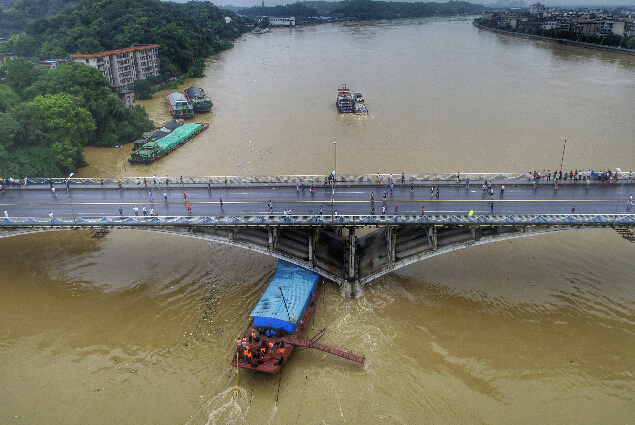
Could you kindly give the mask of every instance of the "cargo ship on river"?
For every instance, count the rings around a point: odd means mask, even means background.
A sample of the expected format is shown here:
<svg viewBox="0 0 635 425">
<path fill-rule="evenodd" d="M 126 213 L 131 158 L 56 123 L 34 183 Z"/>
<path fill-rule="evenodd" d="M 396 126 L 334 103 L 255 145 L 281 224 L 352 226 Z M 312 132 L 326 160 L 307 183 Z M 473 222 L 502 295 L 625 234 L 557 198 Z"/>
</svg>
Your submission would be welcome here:
<svg viewBox="0 0 635 425">
<path fill-rule="evenodd" d="M 288 359 L 295 347 L 313 348 L 363 364 L 366 359 L 362 356 L 353 354 L 349 352 L 320 344 L 316 341 L 325 333 L 323 328 L 312 340 L 300 339 L 314 311 L 324 285 L 324 279 L 315 273 L 279 259 L 276 273 L 252 312 L 250 323 L 242 337 L 237 340 L 237 347 L 231 365 L 238 367 L 269 373 L 277 373 Z"/>
<path fill-rule="evenodd" d="M 192 105 L 195 112 L 208 112 L 212 109 L 213 104 L 211 100 L 203 90 L 204 89 L 196 87 L 193 87 L 186 89 L 185 94 L 188 100 Z"/>
<path fill-rule="evenodd" d="M 155 141 L 150 141 L 143 144 L 132 152 L 131 157 L 127 160 L 132 164 L 149 164 L 163 158 L 195 137 L 210 126 L 208 123 L 193 123 L 181 125 L 165 136 Z"/>
<path fill-rule="evenodd" d="M 336 104 L 337 108 L 340 113 L 352 113 L 354 108 L 354 100 L 350 90 L 346 86 L 344 83 L 341 88 L 338 89 Z"/>
<path fill-rule="evenodd" d="M 192 104 L 188 100 L 184 94 L 179 92 L 166 93 L 166 98 L 171 115 L 178 118 L 188 119 L 194 117 L 194 110 Z"/>
<path fill-rule="evenodd" d="M 144 133 L 142 137 L 134 142 L 133 147 L 133 151 L 138 149 L 142 147 L 145 143 L 156 141 L 169 134 L 179 127 L 185 122 L 181 119 L 176 119 L 170 121 L 166 123 L 161 127 L 155 130 L 150 132 Z"/>
</svg>

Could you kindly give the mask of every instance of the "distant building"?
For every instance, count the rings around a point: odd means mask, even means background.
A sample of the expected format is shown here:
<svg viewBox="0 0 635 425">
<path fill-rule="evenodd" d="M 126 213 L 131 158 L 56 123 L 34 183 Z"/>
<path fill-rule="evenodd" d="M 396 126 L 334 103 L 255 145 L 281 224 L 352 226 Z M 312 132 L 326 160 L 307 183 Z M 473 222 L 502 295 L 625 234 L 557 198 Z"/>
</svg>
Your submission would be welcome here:
<svg viewBox="0 0 635 425">
<path fill-rule="evenodd" d="M 130 48 L 96 53 L 83 53 L 70 55 L 72 60 L 95 68 L 101 71 L 112 87 L 116 91 L 120 91 L 125 89 L 136 80 L 159 75 L 160 69 L 160 64 L 158 54 L 159 45 L 153 44 L 151 45 L 138 45 Z"/>
<path fill-rule="evenodd" d="M 0 65 L 8 60 L 17 58 L 17 55 L 13 53 L 0 53 Z"/>
<path fill-rule="evenodd" d="M 295 17 L 282 18 L 278 17 L 268 17 L 269 22 L 270 26 L 295 26 Z"/>
</svg>

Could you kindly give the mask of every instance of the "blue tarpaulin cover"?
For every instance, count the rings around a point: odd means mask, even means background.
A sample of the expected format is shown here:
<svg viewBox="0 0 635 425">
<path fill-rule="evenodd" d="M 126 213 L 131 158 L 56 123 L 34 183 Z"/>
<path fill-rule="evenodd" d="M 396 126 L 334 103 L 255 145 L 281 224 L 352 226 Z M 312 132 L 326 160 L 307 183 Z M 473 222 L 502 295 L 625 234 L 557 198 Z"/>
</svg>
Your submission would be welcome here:
<svg viewBox="0 0 635 425">
<path fill-rule="evenodd" d="M 282 329 L 288 332 L 292 332 L 300 318 L 318 280 L 319 275 L 313 272 L 279 259 L 276 273 L 269 285 L 251 313 L 255 326 L 276 329 Z"/>
</svg>

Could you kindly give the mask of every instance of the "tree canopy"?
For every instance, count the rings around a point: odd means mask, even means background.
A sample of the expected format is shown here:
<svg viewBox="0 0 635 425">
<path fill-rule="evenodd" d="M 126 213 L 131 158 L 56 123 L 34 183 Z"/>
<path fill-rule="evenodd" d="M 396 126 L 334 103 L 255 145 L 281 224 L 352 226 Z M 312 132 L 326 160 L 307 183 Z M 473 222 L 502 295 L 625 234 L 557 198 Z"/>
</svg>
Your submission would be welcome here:
<svg viewBox="0 0 635 425">
<path fill-rule="evenodd" d="M 222 11 L 209 2 L 191 2 L 183 4 L 150 0 L 56 0 L 60 4 L 68 5 L 52 16 L 41 13 L 32 15 L 28 11 L 44 0 L 19 0 L 11 15 L 20 16 L 19 26 L 0 30 L 0 35 L 11 35 L 7 42 L 0 42 L 0 51 L 16 53 L 21 56 L 40 60 L 63 57 L 75 53 L 95 52 L 125 48 L 138 44 L 159 44 L 161 63 L 170 62 L 182 73 L 189 73 L 198 60 L 218 52 L 227 46 L 227 40 L 232 40 L 247 29 L 244 20 L 232 12 Z M 225 15 L 232 18 L 228 25 L 225 21 Z M 3 28 L 3 17 L 0 13 L 0 28 Z"/>
<path fill-rule="evenodd" d="M 82 151 L 85 146 L 113 146 L 131 142 L 153 127 L 142 108 L 126 109 L 117 95 L 110 90 L 109 85 L 99 70 L 74 62 L 63 64 L 42 74 L 38 72 L 34 81 L 24 79 L 24 84 L 17 84 L 20 80 L 19 76 L 26 70 L 35 70 L 32 63 L 18 58 L 5 62 L 0 68 L 0 176 L 48 175 L 61 176 L 86 164 Z"/>
</svg>

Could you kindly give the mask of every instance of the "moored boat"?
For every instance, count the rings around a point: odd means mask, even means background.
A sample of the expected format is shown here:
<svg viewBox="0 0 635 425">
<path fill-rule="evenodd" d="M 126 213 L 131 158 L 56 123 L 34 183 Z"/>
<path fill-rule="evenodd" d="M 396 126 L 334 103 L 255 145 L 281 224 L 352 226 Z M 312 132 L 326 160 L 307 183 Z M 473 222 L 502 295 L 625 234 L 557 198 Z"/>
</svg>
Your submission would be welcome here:
<svg viewBox="0 0 635 425">
<path fill-rule="evenodd" d="M 354 106 L 354 101 L 350 91 L 344 83 L 341 88 L 338 89 L 336 104 L 337 109 L 341 113 L 352 113 Z"/>
<path fill-rule="evenodd" d="M 177 128 L 183 124 L 184 120 L 180 119 L 176 119 L 170 121 L 166 123 L 161 127 L 153 131 L 149 132 L 143 134 L 142 138 L 135 141 L 133 147 L 133 151 L 138 149 L 146 143 L 158 140 L 163 137 L 169 134 Z"/>
<path fill-rule="evenodd" d="M 242 337 L 237 340 L 237 349 L 231 364 L 234 366 L 269 373 L 277 373 L 289 357 L 295 346 L 313 348 L 361 363 L 365 361 L 364 357 L 320 344 L 315 341 L 300 338 L 314 311 L 324 285 L 324 279 L 315 273 L 279 259 L 276 273 L 252 312 L 250 323 Z"/>
<path fill-rule="evenodd" d="M 359 115 L 362 114 L 367 114 L 368 112 L 368 110 L 364 102 L 356 102 L 354 105 L 354 113 Z"/>
<path fill-rule="evenodd" d="M 133 151 L 128 161 L 133 164 L 149 164 L 163 158 L 195 137 L 210 126 L 208 123 L 191 123 L 180 126 L 167 135 L 155 141 L 151 141 L 144 144 L 139 148 Z"/>
<path fill-rule="evenodd" d="M 193 87 L 186 89 L 185 94 L 188 100 L 192 105 L 195 112 L 208 112 L 212 109 L 213 104 L 211 100 L 203 90 L 204 89 L 196 87 Z"/>
<path fill-rule="evenodd" d="M 166 97 L 171 115 L 175 117 L 186 119 L 192 118 L 194 115 L 194 111 L 193 107 L 184 94 L 180 92 L 174 92 L 170 93 L 166 93 Z"/>
</svg>

